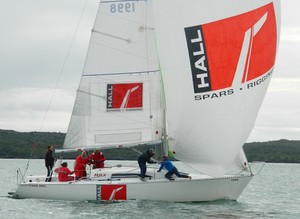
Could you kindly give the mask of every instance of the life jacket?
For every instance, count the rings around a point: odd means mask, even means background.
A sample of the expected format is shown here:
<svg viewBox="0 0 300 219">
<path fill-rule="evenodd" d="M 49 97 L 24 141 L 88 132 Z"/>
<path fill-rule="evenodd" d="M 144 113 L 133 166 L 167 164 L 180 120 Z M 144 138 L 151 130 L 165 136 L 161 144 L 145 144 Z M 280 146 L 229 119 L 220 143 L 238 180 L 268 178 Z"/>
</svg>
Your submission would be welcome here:
<svg viewBox="0 0 300 219">
<path fill-rule="evenodd" d="M 85 177 L 86 175 L 86 164 L 88 163 L 89 159 L 87 158 L 82 158 L 82 156 L 80 155 L 76 158 L 75 163 L 75 165 L 74 169 L 76 177 L 80 177 L 78 178 Z"/>
<path fill-rule="evenodd" d="M 103 168 L 104 166 L 104 162 L 106 159 L 103 154 L 104 153 L 96 153 L 98 154 L 93 153 L 89 158 L 89 160 L 93 160 L 94 168 Z"/>
<path fill-rule="evenodd" d="M 70 171 L 67 167 L 60 167 L 54 170 L 56 171 L 54 172 L 58 173 L 58 179 L 60 182 L 71 181 L 69 180 L 74 180 L 74 177 L 68 175 L 70 175 L 74 173 L 74 171 Z"/>
</svg>

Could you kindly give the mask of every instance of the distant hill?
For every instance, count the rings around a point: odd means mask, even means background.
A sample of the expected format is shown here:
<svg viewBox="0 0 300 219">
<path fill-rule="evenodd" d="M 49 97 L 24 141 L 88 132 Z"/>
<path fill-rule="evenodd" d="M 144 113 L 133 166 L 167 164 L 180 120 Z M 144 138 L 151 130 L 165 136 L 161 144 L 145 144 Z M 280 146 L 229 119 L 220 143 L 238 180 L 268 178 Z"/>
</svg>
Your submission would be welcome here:
<svg viewBox="0 0 300 219">
<path fill-rule="evenodd" d="M 260 142 L 246 143 L 244 146 L 244 150 L 249 161 L 263 161 L 271 163 L 300 163 L 300 141 L 290 140 L 282 140 L 284 139 L 276 141 Z"/>
<path fill-rule="evenodd" d="M 48 144 L 52 144 L 60 148 L 61 148 L 65 137 L 65 133 L 47 132 L 18 132 L 11 130 L 0 130 L 0 158 L 43 158 Z"/>
<path fill-rule="evenodd" d="M 65 133 L 49 132 L 19 132 L 11 130 L 0 130 L 0 158 L 32 158 L 43 159 L 46 151 L 47 145 L 51 144 L 55 146 L 56 149 L 62 148 L 63 142 L 65 137 Z M 271 163 L 300 163 L 300 141 L 284 140 L 279 140 L 277 141 L 260 142 L 246 143 L 244 146 L 245 153 L 249 161 L 263 161 Z M 137 157 L 138 153 L 132 153 L 132 149 L 124 148 L 123 149 L 105 150 L 106 159 L 112 159 L 116 160 L 120 159 L 135 160 Z M 64 155 L 65 158 L 75 158 L 78 153 L 69 153 Z"/>
<path fill-rule="evenodd" d="M 55 132 L 19 132 L 11 130 L 4 130 L 0 129 L 0 158 L 7 158 L 44 159 L 47 148 L 49 144 L 53 145 L 56 150 L 62 148 L 65 136 L 65 133 Z M 121 149 L 101 150 L 104 152 L 106 159 L 121 160 L 121 159 L 130 160 L 136 160 L 139 153 L 130 148 L 119 148 Z M 65 153 L 64 158 L 68 159 L 68 158 L 72 159 L 76 157 L 81 152 L 76 152 L 72 153 Z M 158 144 L 157 146 L 151 146 L 155 149 L 159 150 Z M 139 146 L 135 149 L 139 150 Z M 60 156 L 58 153 L 56 157 Z"/>
</svg>

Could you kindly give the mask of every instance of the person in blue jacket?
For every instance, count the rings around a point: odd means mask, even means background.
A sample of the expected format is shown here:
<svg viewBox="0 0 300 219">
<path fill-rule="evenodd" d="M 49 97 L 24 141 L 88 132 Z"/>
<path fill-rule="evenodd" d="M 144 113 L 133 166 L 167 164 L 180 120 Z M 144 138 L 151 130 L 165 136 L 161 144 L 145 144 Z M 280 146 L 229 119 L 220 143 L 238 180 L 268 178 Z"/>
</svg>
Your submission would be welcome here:
<svg viewBox="0 0 300 219">
<path fill-rule="evenodd" d="M 171 162 L 168 157 L 169 156 L 163 156 L 163 162 L 162 162 L 160 167 L 158 171 L 156 172 L 160 172 L 164 167 L 168 172 L 165 175 L 166 178 L 170 180 L 174 180 L 174 178 L 172 178 L 173 173 L 174 174 L 178 177 L 183 178 L 189 178 L 191 181 L 191 176 L 180 174 L 177 169 Z"/>
<path fill-rule="evenodd" d="M 157 162 L 151 159 L 155 154 L 153 150 L 154 149 L 150 149 L 145 152 L 146 153 L 141 154 L 138 158 L 138 162 L 140 169 L 140 176 L 141 180 L 145 181 L 143 180 L 145 180 L 146 169 L 147 171 L 146 163 L 157 163 Z"/>
</svg>

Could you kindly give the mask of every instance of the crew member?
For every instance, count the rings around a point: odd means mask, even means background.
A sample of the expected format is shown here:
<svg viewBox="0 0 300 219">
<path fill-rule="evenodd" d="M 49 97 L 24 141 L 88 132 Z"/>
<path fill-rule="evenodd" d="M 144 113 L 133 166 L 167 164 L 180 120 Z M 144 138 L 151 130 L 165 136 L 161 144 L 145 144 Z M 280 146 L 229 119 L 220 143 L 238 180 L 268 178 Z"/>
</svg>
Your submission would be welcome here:
<svg viewBox="0 0 300 219">
<path fill-rule="evenodd" d="M 92 161 L 93 165 L 93 169 L 100 168 L 104 168 L 104 162 L 106 159 L 102 152 L 98 149 L 96 149 L 93 154 L 90 155 L 88 159 Z"/>
<path fill-rule="evenodd" d="M 138 158 L 138 162 L 140 169 L 140 176 L 141 180 L 145 181 L 143 180 L 145 180 L 146 169 L 147 171 L 146 163 L 158 163 L 151 158 L 155 155 L 155 154 L 153 150 L 154 149 L 150 149 L 145 152 L 146 153 L 141 154 Z"/>
<path fill-rule="evenodd" d="M 86 163 L 87 165 L 89 161 L 86 150 L 85 152 L 84 150 L 75 160 L 74 167 L 75 174 L 76 176 L 76 180 L 83 179 L 85 179 L 87 175 L 86 172 Z"/>
<path fill-rule="evenodd" d="M 55 169 L 55 172 L 58 173 L 58 180 L 61 182 L 72 181 L 74 180 L 74 176 L 69 176 L 71 175 L 75 172 L 73 171 L 71 171 L 68 167 L 68 166 L 67 162 L 63 162 L 61 165 L 61 167 Z"/>
</svg>

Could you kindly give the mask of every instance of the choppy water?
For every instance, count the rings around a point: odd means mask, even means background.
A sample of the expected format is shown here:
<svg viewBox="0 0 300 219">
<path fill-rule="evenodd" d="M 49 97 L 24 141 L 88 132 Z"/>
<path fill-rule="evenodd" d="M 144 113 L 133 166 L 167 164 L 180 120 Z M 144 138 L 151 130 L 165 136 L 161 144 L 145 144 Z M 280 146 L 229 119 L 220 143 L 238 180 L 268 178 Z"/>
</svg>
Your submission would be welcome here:
<svg viewBox="0 0 300 219">
<path fill-rule="evenodd" d="M 35 219 L 40 218 L 61 218 L 65 219 L 90 218 L 124 218 L 128 218 L 132 219 L 137 218 L 190 218 L 256 218 L 279 218 L 296 219 L 300 218 L 300 164 L 266 164 L 263 170 L 250 183 L 241 196 L 238 201 L 221 201 L 209 202 L 187 203 L 178 203 L 154 201 L 132 200 L 123 202 L 107 203 L 100 202 L 64 201 L 48 200 L 26 199 L 20 200 L 9 198 L 7 192 L 13 191 L 17 187 L 16 182 L 16 171 L 19 166 L 24 171 L 28 160 L 21 159 L 17 160 L 9 159 L 0 159 L 0 218 L 12 219 L 25 218 Z M 30 163 L 30 170 L 27 174 L 45 174 L 44 160 L 32 160 Z"/>
</svg>

